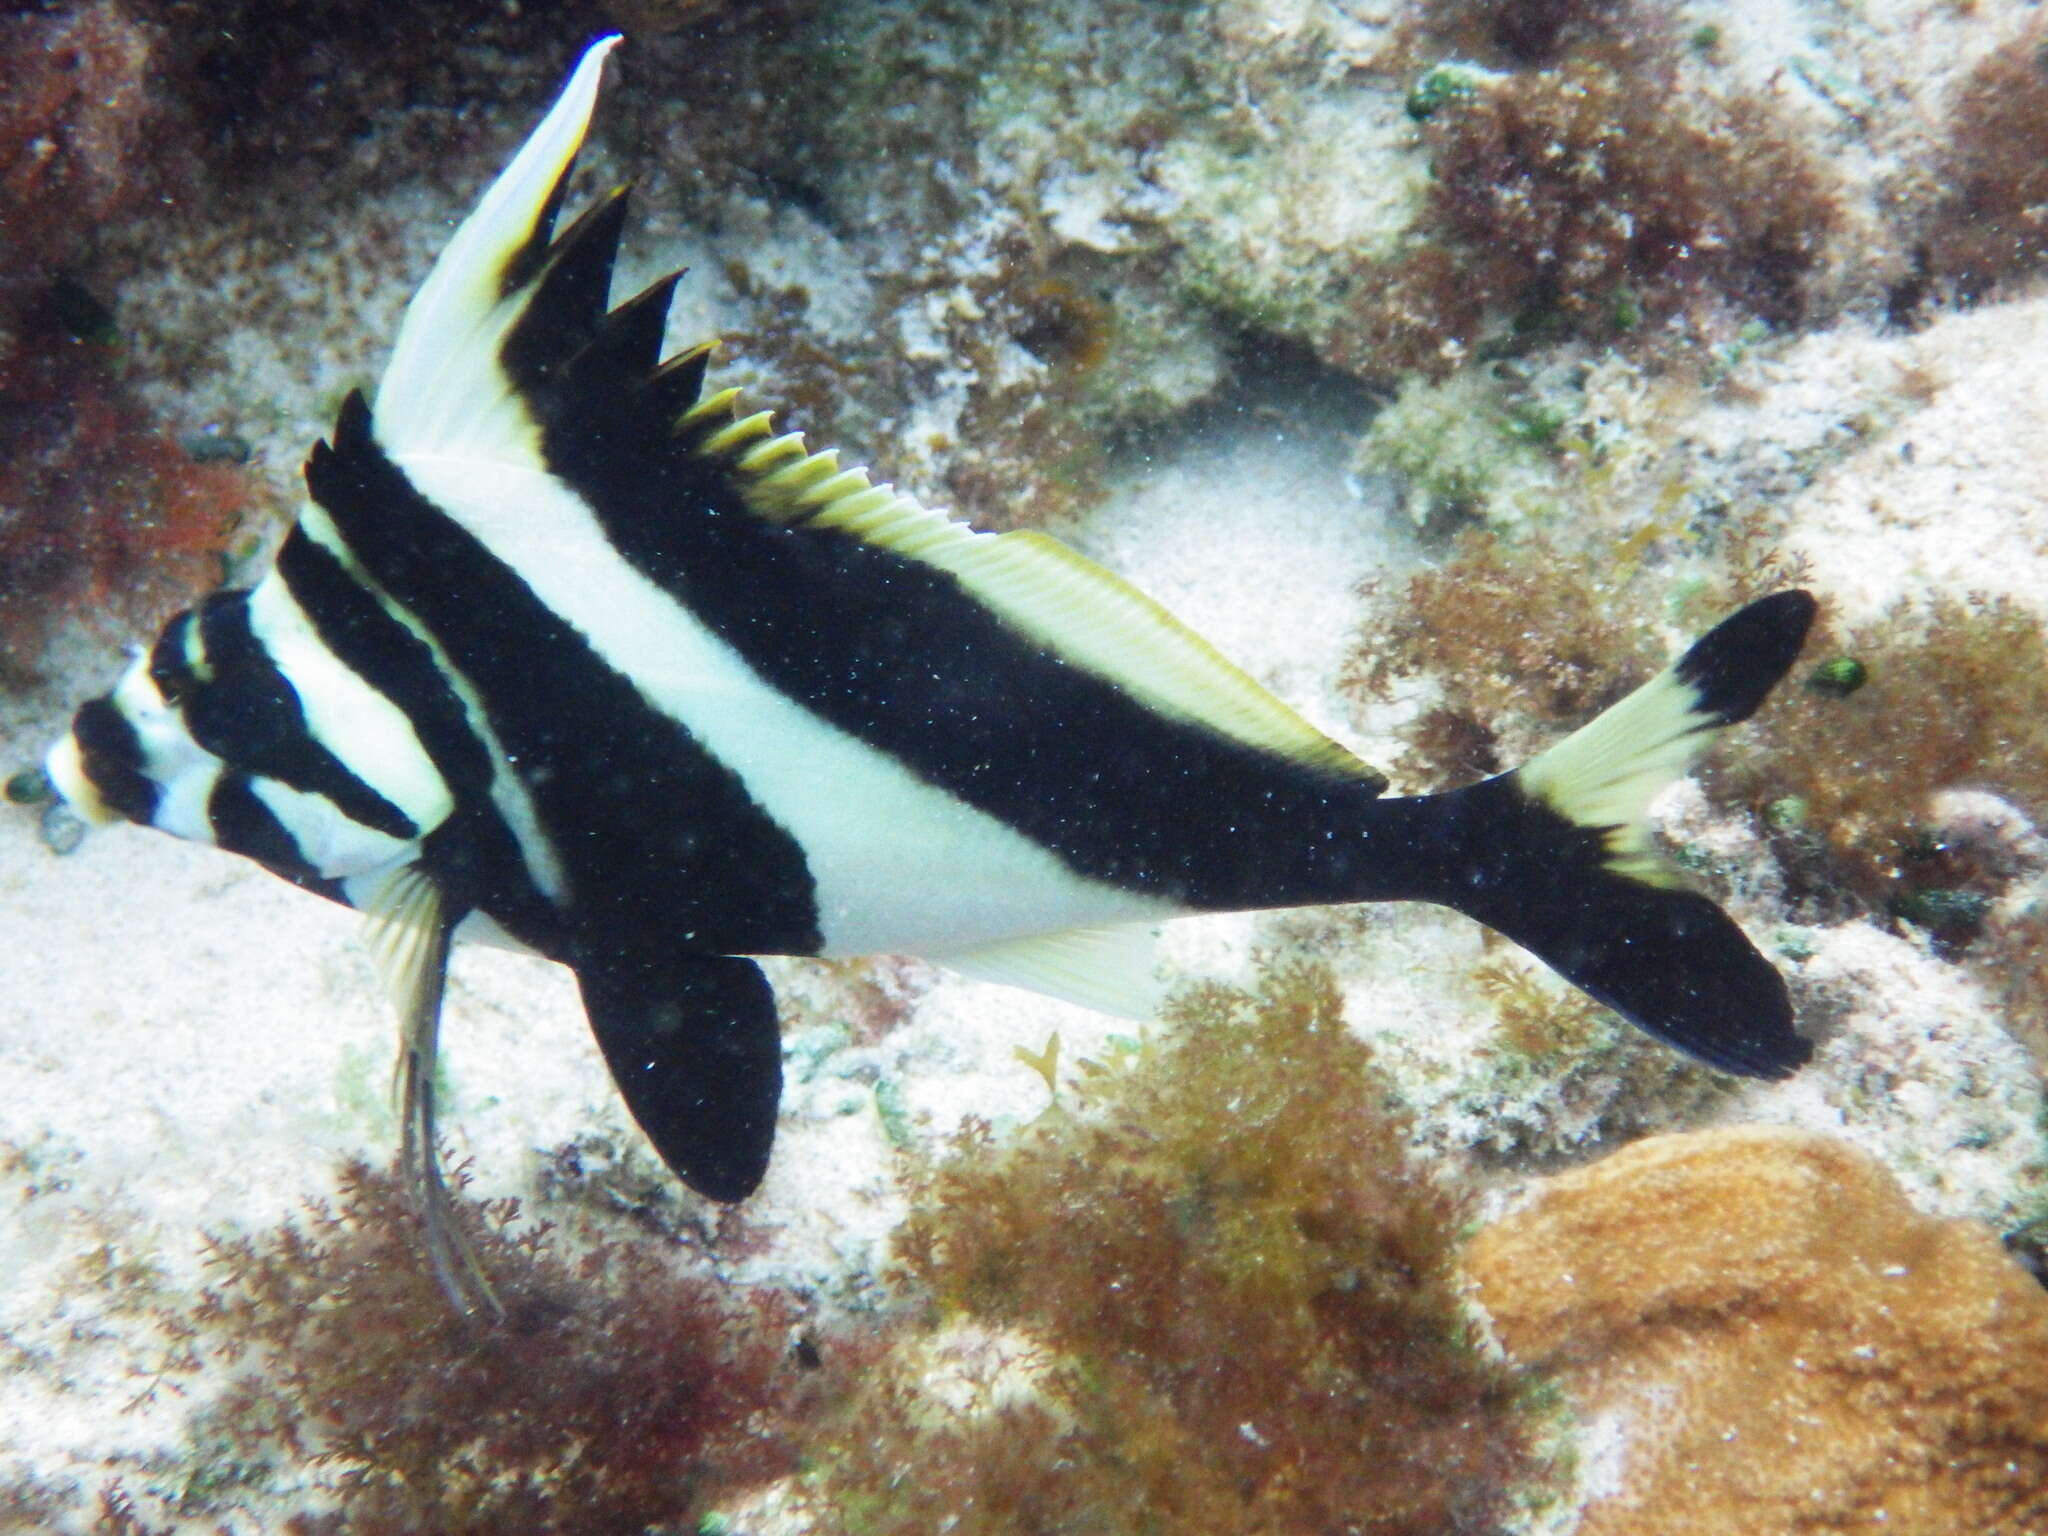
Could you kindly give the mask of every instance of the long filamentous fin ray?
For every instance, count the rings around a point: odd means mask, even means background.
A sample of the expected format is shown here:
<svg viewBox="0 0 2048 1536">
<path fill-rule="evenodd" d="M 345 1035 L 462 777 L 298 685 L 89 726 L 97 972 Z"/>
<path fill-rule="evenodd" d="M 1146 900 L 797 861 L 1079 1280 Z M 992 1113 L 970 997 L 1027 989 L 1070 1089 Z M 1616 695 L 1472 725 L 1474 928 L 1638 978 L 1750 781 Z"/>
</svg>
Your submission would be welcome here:
<svg viewBox="0 0 2048 1536">
<path fill-rule="evenodd" d="M 462 914 L 450 912 L 437 883 L 414 863 L 395 872 L 368 901 L 368 941 L 399 1016 L 401 1039 L 396 1082 L 401 1128 L 400 1176 L 422 1227 L 429 1265 L 441 1290 L 457 1312 L 502 1318 L 504 1309 L 454 1216 L 453 1200 L 440 1164 L 435 1089 L 439 1025 L 453 930 Z"/>
</svg>

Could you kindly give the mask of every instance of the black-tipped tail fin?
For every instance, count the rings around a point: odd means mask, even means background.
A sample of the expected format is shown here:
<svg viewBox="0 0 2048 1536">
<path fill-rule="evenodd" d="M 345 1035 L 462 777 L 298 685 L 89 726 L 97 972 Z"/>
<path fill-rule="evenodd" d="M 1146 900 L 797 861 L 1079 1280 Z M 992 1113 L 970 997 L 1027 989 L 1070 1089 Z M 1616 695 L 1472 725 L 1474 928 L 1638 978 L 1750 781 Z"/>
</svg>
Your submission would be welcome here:
<svg viewBox="0 0 2048 1536">
<path fill-rule="evenodd" d="M 1816 609 L 1810 594 L 1787 590 L 1751 604 L 1715 627 L 1670 668 L 1566 740 L 1515 772 L 1459 792 L 1450 811 L 1468 857 L 1447 902 L 1532 951 L 1569 980 L 1653 1035 L 1722 1070 L 1766 1078 L 1786 1077 L 1810 1057 L 1811 1046 L 1795 1032 L 1785 982 L 1727 915 L 1705 897 L 1680 888 L 1652 849 L 1645 816 L 1652 797 L 1693 763 L 1722 729 L 1751 715 L 1796 659 Z"/>
<path fill-rule="evenodd" d="M 1460 908 L 1529 950 L 1582 990 L 1655 1037 L 1722 1071 L 1760 1078 L 1783 1079 L 1809 1061 L 1813 1047 L 1795 1031 L 1786 982 L 1731 919 L 1707 897 L 1688 890 L 1657 886 L 1603 869 L 1590 859 L 1536 880 L 1503 879 Z M 1537 818 L 1548 814 L 1527 801 L 1523 809 Z"/>
<path fill-rule="evenodd" d="M 1651 852 L 1646 815 L 1651 800 L 1697 761 L 1723 729 L 1751 716 L 1797 657 L 1817 607 L 1810 594 L 1792 589 L 1758 600 L 1721 622 L 1665 671 L 1512 776 L 1524 792 L 1574 826 L 1598 830 L 1606 840 L 1607 868 L 1657 885 L 1671 884 L 1670 874 Z"/>
</svg>

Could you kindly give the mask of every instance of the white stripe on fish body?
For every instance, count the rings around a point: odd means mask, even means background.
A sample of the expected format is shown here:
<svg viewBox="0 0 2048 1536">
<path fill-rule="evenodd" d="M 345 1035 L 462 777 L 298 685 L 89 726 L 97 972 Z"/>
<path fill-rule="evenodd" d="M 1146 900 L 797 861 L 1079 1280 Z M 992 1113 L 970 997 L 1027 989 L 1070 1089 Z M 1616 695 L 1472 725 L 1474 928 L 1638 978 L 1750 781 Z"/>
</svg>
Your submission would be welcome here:
<svg viewBox="0 0 2048 1536">
<path fill-rule="evenodd" d="M 420 742 L 410 718 L 396 704 L 325 646 L 282 577 L 273 572 L 253 588 L 247 605 L 252 632 L 296 693 L 309 736 L 324 747 L 353 775 L 405 814 L 423 836 L 439 825 L 455 809 L 451 792 Z M 331 879 L 386 863 L 393 855 L 387 851 L 365 864 L 345 856 L 333 867 L 308 853 L 309 860 Z M 388 845 L 394 840 L 383 834 L 372 834 Z"/>
<path fill-rule="evenodd" d="M 392 837 L 356 822 L 323 795 L 302 791 L 267 776 L 251 775 L 248 781 L 251 793 L 272 813 L 292 841 L 302 859 L 322 877 L 331 880 L 375 870 L 417 857 L 419 844 Z"/>
<path fill-rule="evenodd" d="M 174 775 L 159 779 L 160 793 L 152 825 L 174 836 L 210 845 L 217 842 L 209 810 L 211 798 L 226 765 L 219 759 L 203 753 L 203 760 L 195 760 L 180 768 Z"/>
<path fill-rule="evenodd" d="M 444 651 L 436 638 L 401 604 L 394 600 L 362 566 L 327 512 L 314 501 L 302 506 L 298 529 L 336 558 L 350 578 L 371 595 L 385 611 L 427 647 L 435 666 L 461 702 L 468 727 L 483 744 L 492 766 L 491 799 L 518 847 L 530 879 L 545 897 L 559 904 L 567 897 L 568 883 L 561 862 L 543 828 L 525 785 L 512 767 L 481 700 Z"/>
<path fill-rule="evenodd" d="M 1023 935 L 1119 923 L 1155 921 L 1180 912 L 1173 904 L 1076 875 L 1048 850 L 909 771 L 896 758 L 829 724 L 761 679 L 733 649 L 611 546 L 589 506 L 562 482 L 538 468 L 420 454 L 399 462 L 414 487 L 485 545 L 655 708 L 742 780 L 758 807 L 799 842 L 815 886 L 822 954 L 840 956 L 879 953 L 939 954 Z"/>
<path fill-rule="evenodd" d="M 180 714 L 165 701 L 150 672 L 148 655 L 138 656 L 110 695 L 134 730 L 142 750 L 147 773 L 160 787 L 160 796 L 151 824 L 173 835 L 208 844 L 216 841 L 208 810 L 211 794 L 226 764 L 194 740 Z"/>
</svg>

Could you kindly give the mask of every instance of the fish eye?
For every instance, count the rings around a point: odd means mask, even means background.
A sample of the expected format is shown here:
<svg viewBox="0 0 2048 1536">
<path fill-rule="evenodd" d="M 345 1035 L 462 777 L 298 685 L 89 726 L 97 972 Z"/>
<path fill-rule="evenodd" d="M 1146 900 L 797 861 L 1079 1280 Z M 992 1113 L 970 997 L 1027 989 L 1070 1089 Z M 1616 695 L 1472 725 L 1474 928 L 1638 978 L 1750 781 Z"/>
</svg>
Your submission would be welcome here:
<svg viewBox="0 0 2048 1536">
<path fill-rule="evenodd" d="M 188 679 L 176 674 L 161 672 L 152 668 L 150 677 L 166 705 L 173 708 L 181 708 L 191 692 Z"/>
<path fill-rule="evenodd" d="M 199 669 L 195 664 L 195 652 L 198 646 L 198 631 L 193 612 L 189 610 L 174 617 L 165 627 L 149 655 L 148 675 L 167 707 L 182 709 L 203 681 Z"/>
</svg>

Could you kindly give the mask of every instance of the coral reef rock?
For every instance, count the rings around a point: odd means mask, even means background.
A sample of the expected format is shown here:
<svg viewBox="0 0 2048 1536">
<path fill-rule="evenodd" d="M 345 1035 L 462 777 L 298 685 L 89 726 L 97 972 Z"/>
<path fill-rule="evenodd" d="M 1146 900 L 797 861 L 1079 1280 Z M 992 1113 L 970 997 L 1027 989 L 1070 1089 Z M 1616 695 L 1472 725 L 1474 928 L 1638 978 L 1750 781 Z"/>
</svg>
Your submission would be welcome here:
<svg viewBox="0 0 2048 1536">
<path fill-rule="evenodd" d="M 1467 1255 L 1483 1301 L 1512 1357 L 1560 1373 L 1589 1428 L 1584 1477 L 1589 1497 L 1578 1536 L 1882 1531 L 1930 1536 L 2022 1536 L 2048 1527 L 2048 1294 L 1978 1222 L 1936 1220 L 1913 1209 L 1883 1166 L 1842 1143 L 1800 1131 L 1749 1127 L 1646 1139 L 1590 1167 L 1548 1179 L 1533 1202 L 1480 1232 Z"/>
</svg>

